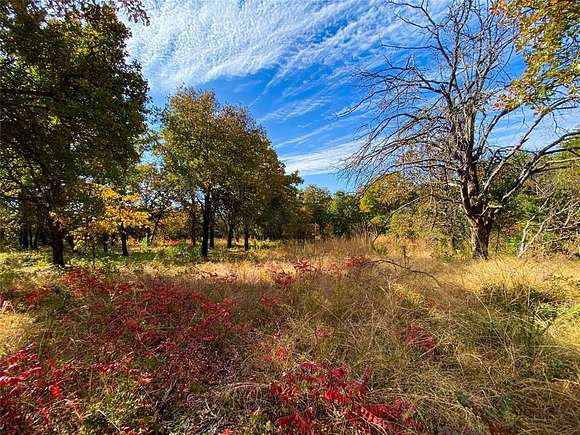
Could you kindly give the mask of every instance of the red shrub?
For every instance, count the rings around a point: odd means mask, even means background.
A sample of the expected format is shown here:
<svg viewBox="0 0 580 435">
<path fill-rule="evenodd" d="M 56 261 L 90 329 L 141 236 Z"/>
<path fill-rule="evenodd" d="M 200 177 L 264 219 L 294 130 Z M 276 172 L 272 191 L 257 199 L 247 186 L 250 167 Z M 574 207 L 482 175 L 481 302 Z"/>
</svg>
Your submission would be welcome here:
<svg viewBox="0 0 580 435">
<path fill-rule="evenodd" d="M 272 277 L 275 287 L 282 289 L 286 289 L 292 285 L 296 280 L 295 276 L 291 274 L 284 271 L 281 271 L 272 273 Z"/>
<path fill-rule="evenodd" d="M 25 297 L 25 299 L 28 305 L 37 305 L 42 299 L 45 296 L 51 291 L 51 289 L 46 287 L 42 287 L 37 290 L 30 293 Z"/>
<path fill-rule="evenodd" d="M 161 394 L 175 382 L 175 387 L 172 391 L 172 400 L 184 399 L 189 392 L 189 386 L 222 381 L 225 373 L 234 371 L 232 367 L 239 353 L 232 352 L 228 340 L 242 330 L 235 325 L 234 301 L 230 299 L 214 301 L 182 283 L 157 279 L 138 281 L 110 280 L 83 270 L 76 270 L 64 276 L 64 281 L 73 294 L 88 307 L 87 315 L 77 320 L 81 324 L 74 328 L 78 331 L 77 342 L 86 344 L 83 351 L 88 357 L 87 369 L 97 373 L 102 377 L 129 376 L 141 387 L 153 385 L 147 397 L 153 401 L 162 400 L 154 394 Z M 160 364 L 155 371 L 150 371 L 149 365 L 142 366 L 148 361 L 158 361 Z"/>
<path fill-rule="evenodd" d="M 370 260 L 367 256 L 363 255 L 359 255 L 361 256 L 352 256 L 346 257 L 345 261 L 344 262 L 345 267 L 351 269 L 359 269 L 366 265 Z"/>
<path fill-rule="evenodd" d="M 282 303 L 280 298 L 276 296 L 272 296 L 263 295 L 260 299 L 260 303 L 265 309 L 269 310 L 273 310 L 279 307 Z"/>
<path fill-rule="evenodd" d="M 297 272 L 302 274 L 316 272 L 318 271 L 318 269 L 310 263 L 308 259 L 304 257 L 302 257 L 293 264 L 294 267 Z"/>
<path fill-rule="evenodd" d="M 406 329 L 404 333 L 404 342 L 407 346 L 415 348 L 424 353 L 432 351 L 436 347 L 437 343 L 436 339 L 423 328 L 418 325 L 410 324 Z"/>
<path fill-rule="evenodd" d="M 32 347 L 30 346 L 0 361 L 0 432 L 12 434 L 27 432 L 31 427 L 38 425 L 51 426 L 51 414 L 59 414 L 61 418 L 66 410 L 62 407 L 71 401 L 62 401 L 66 395 L 63 385 L 74 373 L 76 369 L 71 362 L 57 368 L 51 360 L 40 362 L 38 354 L 32 352 Z M 56 413 L 55 408 L 61 408 Z"/>
<path fill-rule="evenodd" d="M 270 393 L 279 402 L 283 409 L 291 411 L 277 420 L 278 427 L 284 432 L 319 433 L 323 428 L 332 426 L 332 419 L 337 413 L 342 415 L 345 423 L 358 430 L 367 431 L 389 431 L 394 432 L 407 429 L 424 432 L 425 428 L 414 416 L 414 406 L 400 398 L 391 403 L 373 404 L 364 403 L 367 390 L 368 372 L 363 375 L 361 379 L 354 381 L 350 380 L 346 368 L 334 368 L 315 362 L 306 362 L 299 365 L 295 371 L 285 374 L 282 380 L 271 382 Z"/>
</svg>

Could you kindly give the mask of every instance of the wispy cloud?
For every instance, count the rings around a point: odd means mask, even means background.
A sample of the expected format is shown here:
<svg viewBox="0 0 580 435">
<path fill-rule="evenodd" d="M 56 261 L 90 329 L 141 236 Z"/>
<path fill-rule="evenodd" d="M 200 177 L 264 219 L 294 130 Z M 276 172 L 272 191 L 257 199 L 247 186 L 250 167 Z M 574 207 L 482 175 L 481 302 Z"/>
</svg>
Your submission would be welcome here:
<svg viewBox="0 0 580 435">
<path fill-rule="evenodd" d="M 334 126 L 332 123 L 328 123 L 321 126 L 309 132 L 287 140 L 279 143 L 275 144 L 276 148 L 279 149 L 285 146 L 290 145 L 294 145 L 301 144 L 312 138 L 317 136 L 334 128 Z"/>
<path fill-rule="evenodd" d="M 327 96 L 322 96 L 316 95 L 309 98 L 286 103 L 274 110 L 259 119 L 260 122 L 264 122 L 273 120 L 280 121 L 285 121 L 289 119 L 307 114 L 328 104 L 331 99 Z"/>
<path fill-rule="evenodd" d="M 285 163 L 287 172 L 292 172 L 298 170 L 301 175 L 312 175 L 330 173 L 336 172 L 342 168 L 345 159 L 351 156 L 355 151 L 359 149 L 360 145 L 360 141 L 350 141 L 326 149 L 300 154 L 281 156 L 281 160 Z"/>
<path fill-rule="evenodd" d="M 276 67 L 275 81 L 279 81 L 289 72 L 315 64 L 328 65 L 354 58 L 377 42 L 383 33 L 384 23 L 388 16 L 381 0 L 345 0 L 333 2 L 322 2 L 318 0 L 289 1 L 285 0 L 245 0 L 213 0 L 209 1 L 191 0 L 151 0 L 144 2 L 152 22 L 148 27 L 137 24 L 131 24 L 133 36 L 128 45 L 130 52 L 141 64 L 153 87 L 167 89 L 183 83 L 198 85 L 223 77 L 246 76 L 265 68 Z"/>
</svg>

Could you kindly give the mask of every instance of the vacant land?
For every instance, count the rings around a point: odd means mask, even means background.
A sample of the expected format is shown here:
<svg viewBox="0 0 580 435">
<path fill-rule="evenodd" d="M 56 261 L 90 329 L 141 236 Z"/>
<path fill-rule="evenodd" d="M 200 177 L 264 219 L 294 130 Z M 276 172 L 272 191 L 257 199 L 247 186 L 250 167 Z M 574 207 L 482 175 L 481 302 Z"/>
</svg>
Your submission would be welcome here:
<svg viewBox="0 0 580 435">
<path fill-rule="evenodd" d="M 577 261 L 561 259 L 521 260 L 510 258 L 479 261 L 434 259 L 420 244 L 410 244 L 401 259 L 400 250 L 384 239 L 377 254 L 363 239 L 327 241 L 304 245 L 272 246 L 247 252 L 216 249 L 208 262 L 196 263 L 186 245 L 170 244 L 139 253 L 137 247 L 130 258 L 111 256 L 94 261 L 75 257 L 74 266 L 61 273 L 46 265 L 43 254 L 1 254 L 0 379 L 1 431 L 49 433 L 272 433 L 357 433 L 577 433 L 580 423 L 580 269 Z"/>
</svg>

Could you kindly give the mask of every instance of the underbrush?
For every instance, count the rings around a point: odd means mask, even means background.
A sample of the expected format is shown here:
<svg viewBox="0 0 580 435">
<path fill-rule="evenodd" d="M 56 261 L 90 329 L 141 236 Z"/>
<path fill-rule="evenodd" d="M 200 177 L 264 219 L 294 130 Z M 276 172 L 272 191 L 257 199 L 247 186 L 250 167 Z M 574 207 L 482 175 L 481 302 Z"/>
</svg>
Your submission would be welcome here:
<svg viewBox="0 0 580 435">
<path fill-rule="evenodd" d="M 11 303 L 0 318 L 3 359 L 0 365 L 0 432 L 15 433 L 423 433 L 575 433 L 580 425 L 580 327 L 580 289 L 577 263 L 557 259 L 541 262 L 507 259 L 478 262 L 432 259 L 419 244 L 402 252 L 383 246 L 384 257 L 372 254 L 365 240 L 345 241 L 330 240 L 311 245 L 297 245 L 239 257 L 216 254 L 213 262 L 197 264 L 166 253 L 137 261 L 89 263 L 59 273 L 29 260 L 7 256 L 2 259 L 2 300 Z"/>
</svg>

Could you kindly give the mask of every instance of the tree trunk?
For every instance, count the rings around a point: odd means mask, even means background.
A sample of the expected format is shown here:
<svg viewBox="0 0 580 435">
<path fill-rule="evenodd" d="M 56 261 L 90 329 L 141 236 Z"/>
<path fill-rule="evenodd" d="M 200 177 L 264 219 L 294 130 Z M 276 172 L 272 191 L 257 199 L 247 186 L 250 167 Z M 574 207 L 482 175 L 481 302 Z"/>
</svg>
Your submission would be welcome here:
<svg viewBox="0 0 580 435">
<path fill-rule="evenodd" d="M 35 231 L 34 236 L 32 240 L 32 245 L 31 247 L 36 250 L 38 250 L 38 248 L 39 244 L 38 244 L 40 232 L 40 228 L 38 225 Z"/>
<path fill-rule="evenodd" d="M 210 222 L 209 247 L 214 249 L 215 245 L 215 219 L 212 212 Z"/>
<path fill-rule="evenodd" d="M 103 235 L 102 238 L 102 242 L 103 250 L 104 254 L 108 254 L 108 239 L 106 235 Z"/>
<path fill-rule="evenodd" d="M 151 231 L 150 227 L 147 227 L 145 233 L 145 238 L 146 246 L 149 247 L 151 243 Z"/>
<path fill-rule="evenodd" d="M 70 248 L 73 253 L 77 252 L 76 251 L 74 238 L 71 234 L 66 237 L 66 241 Z"/>
<path fill-rule="evenodd" d="M 65 233 L 59 222 L 50 222 L 51 236 L 52 258 L 52 264 L 59 267 L 65 267 L 64 254 L 64 245 Z"/>
<path fill-rule="evenodd" d="M 197 240 L 196 228 L 197 220 L 196 222 L 195 206 L 193 202 L 190 211 L 190 235 L 191 241 L 193 246 L 196 246 Z"/>
<path fill-rule="evenodd" d="M 123 223 L 120 227 L 120 232 L 122 247 L 122 256 L 126 256 L 125 257 L 129 255 L 127 243 L 128 236 L 126 230 Z"/>
<path fill-rule="evenodd" d="M 28 246 L 29 246 L 31 250 L 33 246 L 33 240 L 32 225 L 30 224 L 28 224 L 27 232 L 28 236 Z"/>
<path fill-rule="evenodd" d="M 489 243 L 492 226 L 492 222 L 487 219 L 478 219 L 471 222 L 471 234 L 472 254 L 472 258 L 477 259 L 487 259 L 489 255 Z"/>
<path fill-rule="evenodd" d="M 155 221 L 153 230 L 148 241 L 148 244 L 152 246 L 158 229 L 161 218 L 159 218 L 155 220 Z"/>
<path fill-rule="evenodd" d="M 203 212 L 202 235 L 201 256 L 207 259 L 208 255 L 209 229 L 210 225 L 211 213 L 211 203 L 210 192 L 205 193 Z"/>
<path fill-rule="evenodd" d="M 249 229 L 248 225 L 245 225 L 244 228 L 244 250 L 247 251 L 249 250 Z"/>
<path fill-rule="evenodd" d="M 22 249 L 24 249 L 28 250 L 30 246 L 29 247 L 29 243 L 28 230 L 26 225 L 22 225 L 21 227 L 20 234 L 20 244 Z"/>
<path fill-rule="evenodd" d="M 227 247 L 229 249 L 231 249 L 233 245 L 234 227 L 234 225 L 232 224 L 228 224 L 228 228 Z"/>
</svg>

